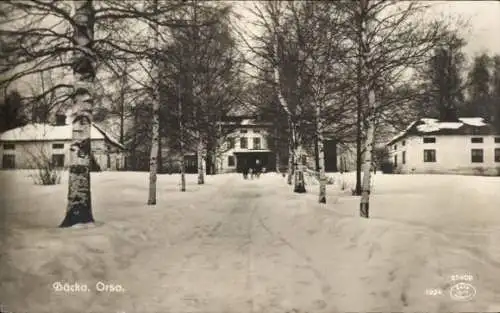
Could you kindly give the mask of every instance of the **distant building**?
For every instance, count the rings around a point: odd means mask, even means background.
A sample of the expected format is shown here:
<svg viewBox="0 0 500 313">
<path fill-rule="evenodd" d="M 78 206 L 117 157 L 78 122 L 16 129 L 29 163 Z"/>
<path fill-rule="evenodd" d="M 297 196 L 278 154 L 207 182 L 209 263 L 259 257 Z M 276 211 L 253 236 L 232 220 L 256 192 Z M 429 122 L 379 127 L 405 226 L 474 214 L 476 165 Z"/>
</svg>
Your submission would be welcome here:
<svg viewBox="0 0 500 313">
<path fill-rule="evenodd" d="M 387 143 L 391 160 L 397 172 L 406 173 L 443 173 L 500 175 L 500 134 L 494 130 L 493 126 L 487 123 L 481 118 L 461 118 L 456 122 L 443 122 L 436 119 L 424 118 L 412 123 L 402 132 L 396 136 Z"/>
<path fill-rule="evenodd" d="M 276 168 L 275 155 L 269 145 L 269 133 L 272 123 L 264 122 L 249 118 L 233 118 L 221 123 L 221 127 L 225 130 L 230 129 L 225 141 L 220 148 L 218 162 L 217 166 L 218 172 L 241 172 L 245 166 L 255 166 L 257 161 L 267 170 L 274 171 Z"/>
<path fill-rule="evenodd" d="M 2 160 L 1 169 L 29 169 L 38 168 L 45 162 L 49 161 L 57 167 L 66 168 L 69 164 L 71 137 L 72 139 L 72 126 L 69 119 L 64 115 L 58 115 L 55 125 L 47 124 L 28 124 L 24 126 L 10 130 L 0 134 L 0 155 Z M 92 164 L 95 170 L 119 170 L 124 168 L 125 154 L 124 152 L 125 148 L 98 125 L 93 124 L 91 130 Z"/>
<path fill-rule="evenodd" d="M 243 117 L 234 117 L 222 123 L 221 127 L 231 130 L 226 138 L 225 142 L 221 145 L 217 167 L 219 172 L 241 172 L 245 166 L 254 166 L 257 161 L 268 171 L 276 171 L 276 147 L 274 147 L 272 135 L 273 124 L 269 122 L 260 121 L 250 116 Z M 336 141 L 332 135 L 325 134 L 324 148 L 325 158 L 325 168 L 327 172 L 336 172 L 339 168 L 338 164 L 342 159 L 346 165 L 345 157 L 350 155 L 345 146 L 338 145 Z M 306 143 L 304 147 L 306 150 L 308 168 L 315 169 L 316 164 L 315 155 L 315 145 Z M 282 171 L 289 165 L 282 160 L 280 165 Z M 349 158 L 347 162 L 352 162 Z"/>
</svg>

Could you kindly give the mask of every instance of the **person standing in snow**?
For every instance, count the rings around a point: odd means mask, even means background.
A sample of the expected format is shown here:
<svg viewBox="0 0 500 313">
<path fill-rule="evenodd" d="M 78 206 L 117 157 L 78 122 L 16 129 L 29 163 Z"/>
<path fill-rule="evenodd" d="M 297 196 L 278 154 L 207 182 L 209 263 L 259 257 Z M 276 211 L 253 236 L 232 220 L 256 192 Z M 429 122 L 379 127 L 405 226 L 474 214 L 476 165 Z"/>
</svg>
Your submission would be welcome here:
<svg viewBox="0 0 500 313">
<path fill-rule="evenodd" d="M 248 165 L 245 164 L 242 170 L 244 180 L 245 178 L 245 181 L 248 177 L 248 171 L 249 173 Z"/>
<path fill-rule="evenodd" d="M 259 178 L 260 177 L 261 169 L 261 165 L 259 160 L 256 160 L 255 168 L 255 172 L 256 178 Z"/>
</svg>

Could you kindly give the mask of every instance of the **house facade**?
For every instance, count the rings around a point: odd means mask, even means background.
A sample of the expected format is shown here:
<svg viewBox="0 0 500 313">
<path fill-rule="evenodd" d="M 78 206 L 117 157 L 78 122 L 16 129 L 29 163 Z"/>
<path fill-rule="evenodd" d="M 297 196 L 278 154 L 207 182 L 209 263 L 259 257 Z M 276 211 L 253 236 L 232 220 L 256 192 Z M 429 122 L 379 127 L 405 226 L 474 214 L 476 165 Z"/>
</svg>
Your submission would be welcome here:
<svg viewBox="0 0 500 313">
<path fill-rule="evenodd" d="M 231 129 L 231 131 L 226 137 L 223 143 L 221 144 L 217 162 L 217 171 L 220 173 L 237 172 L 241 172 L 245 166 L 254 166 L 258 161 L 268 171 L 272 171 L 276 170 L 275 153 L 270 149 L 269 140 L 269 130 L 273 124 L 248 118 L 244 118 L 237 121 L 229 121 L 221 123 L 221 127 L 225 129 Z"/>
<path fill-rule="evenodd" d="M 259 121 L 252 118 L 246 117 L 244 118 L 236 118 L 229 122 L 228 121 L 221 123 L 222 127 L 231 130 L 221 145 L 218 158 L 217 171 L 220 173 L 237 172 L 241 172 L 245 166 L 254 166 L 257 161 L 268 171 L 276 171 L 276 148 L 272 138 L 273 128 L 273 124 L 268 122 Z M 345 166 L 351 165 L 351 152 L 348 147 L 344 146 L 338 145 L 335 139 L 326 133 L 324 142 L 325 164 L 325 170 L 328 172 L 338 172 L 340 161 L 343 161 Z M 305 144 L 307 154 L 306 163 L 311 169 L 315 169 L 315 149 L 314 144 Z M 280 170 L 283 170 L 289 165 L 281 158 Z"/>
<path fill-rule="evenodd" d="M 390 158 L 396 172 L 405 173 L 439 173 L 485 175 L 500 175 L 500 134 L 494 130 L 493 126 L 487 123 L 481 118 L 460 118 L 458 122 L 441 122 L 436 119 L 421 119 L 410 124 L 406 130 L 399 134 L 387 143 Z"/>
<path fill-rule="evenodd" d="M 39 168 L 51 161 L 56 167 L 67 168 L 69 164 L 71 139 L 72 135 L 72 125 L 67 123 L 62 123 L 59 121 L 56 125 L 44 124 L 28 124 L 22 127 L 10 130 L 0 134 L 0 147 L 1 169 L 32 169 Z M 93 123 L 91 132 L 92 165 L 95 170 L 120 170 L 124 168 L 125 156 L 124 147 L 97 125 Z"/>
</svg>

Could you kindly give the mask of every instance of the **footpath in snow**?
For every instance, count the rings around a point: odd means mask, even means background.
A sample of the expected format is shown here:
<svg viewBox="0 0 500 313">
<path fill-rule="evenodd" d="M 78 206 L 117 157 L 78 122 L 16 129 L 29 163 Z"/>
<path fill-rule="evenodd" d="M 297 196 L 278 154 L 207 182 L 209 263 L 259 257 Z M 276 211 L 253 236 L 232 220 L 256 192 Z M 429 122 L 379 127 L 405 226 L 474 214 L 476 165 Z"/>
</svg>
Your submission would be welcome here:
<svg viewBox="0 0 500 313">
<path fill-rule="evenodd" d="M 500 179 L 495 177 L 400 175 L 375 175 L 371 206 L 371 220 L 358 218 L 359 198 L 350 195 L 353 177 L 350 173 L 328 186 L 328 204 L 317 204 L 317 185 L 308 184 L 308 194 L 295 194 L 283 178 L 270 172 L 257 180 L 245 181 L 237 174 L 208 176 L 205 186 L 196 185 L 196 176 L 188 176 L 188 192 L 179 193 L 179 175 L 160 175 L 158 181 L 158 201 L 156 206 L 146 206 L 148 173 L 105 172 L 92 174 L 94 216 L 98 222 L 93 228 L 56 229 L 64 215 L 67 182 L 57 186 L 35 186 L 23 171 L 0 173 L 1 207 L 0 304 L 5 312 L 103 312 L 151 313 L 164 312 L 256 312 L 357 312 L 361 311 L 412 312 L 500 312 L 500 215 L 498 211 Z M 453 300 L 450 294 L 458 295 L 456 278 L 474 287 L 475 295 L 467 301 Z M 58 290 L 66 285 L 73 291 Z"/>
</svg>

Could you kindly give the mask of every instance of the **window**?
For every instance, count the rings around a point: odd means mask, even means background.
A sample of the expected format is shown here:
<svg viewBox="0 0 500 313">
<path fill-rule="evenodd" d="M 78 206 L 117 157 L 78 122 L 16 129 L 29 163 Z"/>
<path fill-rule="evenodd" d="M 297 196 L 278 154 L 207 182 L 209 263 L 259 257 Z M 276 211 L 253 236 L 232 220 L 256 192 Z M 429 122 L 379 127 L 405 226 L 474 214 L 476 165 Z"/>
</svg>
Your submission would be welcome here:
<svg viewBox="0 0 500 313">
<path fill-rule="evenodd" d="M 406 162 L 406 153 L 404 150 L 402 153 L 402 164 L 405 164 Z"/>
<path fill-rule="evenodd" d="M 53 154 L 52 157 L 52 162 L 54 167 L 64 167 L 64 154 Z"/>
<path fill-rule="evenodd" d="M 495 162 L 500 162 L 500 148 L 495 148 L 494 153 L 494 158 Z"/>
<path fill-rule="evenodd" d="M 241 128 L 240 133 L 246 133 L 249 131 L 246 129 L 242 129 Z"/>
<path fill-rule="evenodd" d="M 254 133 L 260 133 L 260 130 L 258 129 L 254 129 Z"/>
<path fill-rule="evenodd" d="M 66 125 L 66 116 L 62 114 L 57 114 L 56 117 L 56 126 L 62 126 Z"/>
<path fill-rule="evenodd" d="M 235 166 L 235 160 L 234 156 L 230 155 L 232 156 L 228 156 L 228 166 Z"/>
<path fill-rule="evenodd" d="M 15 150 L 15 144 L 3 144 L 4 151 L 5 150 Z"/>
<path fill-rule="evenodd" d="M 235 142 L 234 138 L 228 138 L 228 143 L 229 149 L 233 149 L 235 146 Z"/>
<path fill-rule="evenodd" d="M 434 143 L 436 142 L 436 138 L 434 137 L 424 137 L 423 139 L 423 143 Z"/>
<path fill-rule="evenodd" d="M 481 137 L 475 137 L 471 138 L 471 143 L 483 143 L 483 138 Z"/>
<path fill-rule="evenodd" d="M 253 149 L 261 149 L 261 138 L 260 138 L 256 137 L 258 138 L 253 138 Z"/>
<path fill-rule="evenodd" d="M 474 163 L 482 163 L 483 161 L 483 149 L 471 149 L 471 162 Z"/>
<path fill-rule="evenodd" d="M 494 140 L 495 143 L 500 143 L 500 137 L 495 137 Z"/>
<path fill-rule="evenodd" d="M 394 145 L 394 150 L 397 150 L 397 145 Z"/>
<path fill-rule="evenodd" d="M 397 167 L 397 163 L 398 159 L 397 160 L 397 155 L 395 155 L 394 158 L 394 166 Z"/>
<path fill-rule="evenodd" d="M 432 149 L 424 150 L 424 162 L 436 162 L 436 150 Z"/>
<path fill-rule="evenodd" d="M 248 147 L 248 142 L 247 138 L 243 137 L 241 138 L 240 139 L 240 148 L 245 149 L 249 148 Z"/>
<path fill-rule="evenodd" d="M 402 142 L 402 146 L 405 146 L 406 142 L 404 139 Z"/>
<path fill-rule="evenodd" d="M 56 143 L 52 145 L 52 148 L 55 149 L 64 149 L 64 144 L 62 144 Z"/>
<path fill-rule="evenodd" d="M 2 168 L 7 169 L 14 169 L 15 167 L 15 155 L 3 155 L 2 164 Z"/>
</svg>

